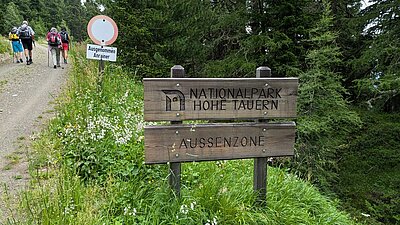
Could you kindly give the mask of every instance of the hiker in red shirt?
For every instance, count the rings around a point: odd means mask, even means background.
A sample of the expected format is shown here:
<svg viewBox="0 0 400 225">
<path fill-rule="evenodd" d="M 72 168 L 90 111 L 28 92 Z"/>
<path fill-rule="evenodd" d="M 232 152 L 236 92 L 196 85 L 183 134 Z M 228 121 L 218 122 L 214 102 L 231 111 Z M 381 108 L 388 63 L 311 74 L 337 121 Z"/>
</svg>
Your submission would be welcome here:
<svg viewBox="0 0 400 225">
<path fill-rule="evenodd" d="M 67 64 L 68 53 L 70 40 L 70 37 L 65 27 L 62 27 L 61 30 L 60 34 L 62 43 L 62 55 L 64 60 L 64 64 Z"/>
<path fill-rule="evenodd" d="M 47 43 L 48 41 L 49 50 L 51 53 L 53 64 L 54 69 L 56 69 L 58 67 L 60 67 L 60 51 L 62 47 L 61 37 L 56 28 L 54 27 L 52 27 L 46 37 Z"/>
</svg>

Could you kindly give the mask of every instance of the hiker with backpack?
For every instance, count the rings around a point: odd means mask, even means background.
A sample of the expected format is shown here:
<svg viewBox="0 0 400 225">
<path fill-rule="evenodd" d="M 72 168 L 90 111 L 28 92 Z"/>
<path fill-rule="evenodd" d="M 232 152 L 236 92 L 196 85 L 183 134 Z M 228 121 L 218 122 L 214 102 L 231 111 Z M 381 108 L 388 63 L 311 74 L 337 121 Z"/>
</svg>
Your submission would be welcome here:
<svg viewBox="0 0 400 225">
<path fill-rule="evenodd" d="M 33 63 L 32 58 L 32 52 L 34 39 L 34 35 L 35 33 L 31 27 L 29 26 L 27 21 L 23 21 L 21 26 L 18 29 L 17 33 L 21 41 L 23 46 L 26 59 L 27 65 L 29 65 Z"/>
<path fill-rule="evenodd" d="M 15 58 L 16 62 L 17 63 L 23 63 L 22 56 L 23 48 L 18 35 L 17 33 L 18 31 L 17 27 L 13 27 L 10 32 L 9 35 L 9 40 L 11 41 L 13 52 L 13 61 Z"/>
<path fill-rule="evenodd" d="M 59 33 L 61 37 L 62 47 L 61 52 L 62 50 L 62 55 L 64 60 L 64 64 L 67 64 L 68 53 L 69 47 L 70 37 L 68 33 L 67 32 L 65 27 L 62 27 L 61 30 L 61 32 Z"/>
<path fill-rule="evenodd" d="M 55 69 L 58 67 L 60 67 L 60 51 L 62 47 L 61 37 L 56 28 L 54 27 L 52 27 L 48 33 L 46 37 L 47 43 L 48 41 L 49 50 L 51 53 L 53 65 L 54 70 Z"/>
</svg>

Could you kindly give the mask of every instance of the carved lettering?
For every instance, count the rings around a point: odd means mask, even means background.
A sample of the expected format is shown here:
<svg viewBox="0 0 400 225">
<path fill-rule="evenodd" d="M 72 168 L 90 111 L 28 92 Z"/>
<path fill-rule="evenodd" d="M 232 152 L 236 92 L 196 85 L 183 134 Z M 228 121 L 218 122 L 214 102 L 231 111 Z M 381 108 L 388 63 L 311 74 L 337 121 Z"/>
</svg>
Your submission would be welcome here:
<svg viewBox="0 0 400 225">
<path fill-rule="evenodd" d="M 206 137 L 186 138 L 182 138 L 181 143 L 179 147 L 180 149 L 184 149 L 209 148 L 228 148 L 226 147 L 243 148 L 253 146 L 264 146 L 265 142 L 265 136 L 250 136 L 236 137 L 238 136 L 230 137 L 224 137 L 218 136 L 216 137 Z"/>
<path fill-rule="evenodd" d="M 189 89 L 189 98 L 192 99 L 222 99 L 257 99 L 274 98 L 274 99 L 278 98 L 282 98 L 280 94 L 282 88 L 243 88 L 210 88 L 206 89 L 202 88 L 200 89 L 194 88 Z"/>
<path fill-rule="evenodd" d="M 201 88 L 191 88 L 189 92 L 189 98 L 193 100 L 193 111 L 214 111 L 231 109 L 236 110 L 278 110 L 279 105 L 279 101 L 282 97 L 281 94 L 282 88 L 212 88 L 207 88 L 209 89 Z"/>
</svg>

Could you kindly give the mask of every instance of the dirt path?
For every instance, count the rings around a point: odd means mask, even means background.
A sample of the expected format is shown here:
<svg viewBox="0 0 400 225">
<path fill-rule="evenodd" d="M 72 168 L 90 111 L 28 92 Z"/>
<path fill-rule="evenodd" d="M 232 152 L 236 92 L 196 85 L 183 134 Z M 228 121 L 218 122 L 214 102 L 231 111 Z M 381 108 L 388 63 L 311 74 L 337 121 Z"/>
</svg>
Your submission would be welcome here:
<svg viewBox="0 0 400 225">
<path fill-rule="evenodd" d="M 10 215 L 15 212 L 5 199 L 8 198 L 13 200 L 18 191 L 24 188 L 29 180 L 27 156 L 30 151 L 30 141 L 34 135 L 40 131 L 40 126 L 48 121 L 51 116 L 51 110 L 53 106 L 51 104 L 59 93 L 65 81 L 69 65 L 60 64 L 66 69 L 59 68 L 55 69 L 48 66 L 48 62 L 47 47 L 37 45 L 33 53 L 33 64 L 29 65 L 24 64 L 13 64 L 11 61 L 0 63 L 0 224 L 5 223 Z"/>
</svg>

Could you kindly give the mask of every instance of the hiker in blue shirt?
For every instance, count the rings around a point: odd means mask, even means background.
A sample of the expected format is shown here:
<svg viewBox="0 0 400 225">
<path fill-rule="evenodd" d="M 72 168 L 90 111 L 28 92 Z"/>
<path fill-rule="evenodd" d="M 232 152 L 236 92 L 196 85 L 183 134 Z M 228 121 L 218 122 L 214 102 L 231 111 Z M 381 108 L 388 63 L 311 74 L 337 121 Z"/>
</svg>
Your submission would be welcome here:
<svg viewBox="0 0 400 225">
<path fill-rule="evenodd" d="M 10 33 L 9 34 L 9 40 L 11 41 L 13 52 L 13 61 L 15 57 L 16 63 L 23 63 L 22 56 L 23 48 L 19 39 L 17 32 L 18 31 L 17 27 L 13 27 Z"/>
<path fill-rule="evenodd" d="M 32 52 L 34 39 L 34 35 L 35 33 L 31 27 L 29 26 L 27 21 L 23 21 L 21 26 L 18 29 L 18 34 L 23 46 L 26 59 L 28 65 L 32 64 Z"/>
</svg>

